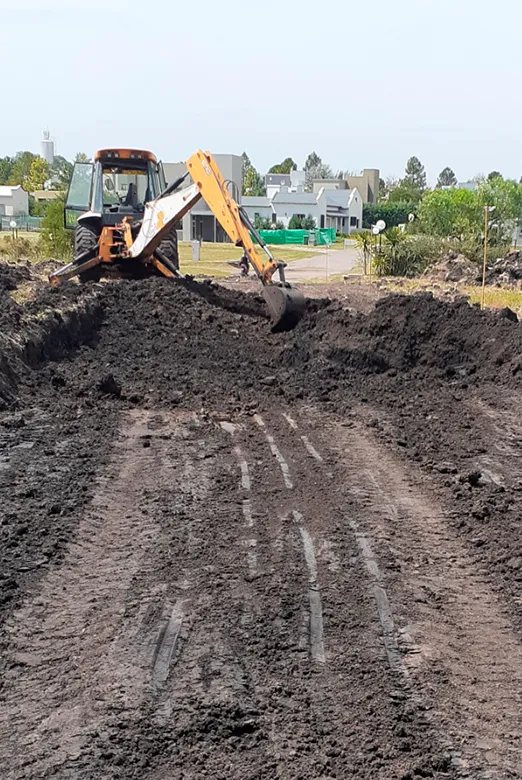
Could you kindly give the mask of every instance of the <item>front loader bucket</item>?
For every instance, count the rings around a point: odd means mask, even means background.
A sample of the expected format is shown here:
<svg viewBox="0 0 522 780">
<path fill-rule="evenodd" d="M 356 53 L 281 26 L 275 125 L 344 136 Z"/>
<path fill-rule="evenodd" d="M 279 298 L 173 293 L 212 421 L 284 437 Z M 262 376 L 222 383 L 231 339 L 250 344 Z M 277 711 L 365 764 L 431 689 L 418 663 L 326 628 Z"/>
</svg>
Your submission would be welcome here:
<svg viewBox="0 0 522 780">
<path fill-rule="evenodd" d="M 272 333 L 289 331 L 294 328 L 304 315 L 306 306 L 304 297 L 301 292 L 296 289 L 289 286 L 280 286 L 276 284 L 268 284 L 263 289 L 263 295 L 269 311 L 272 323 L 271 326 Z"/>
</svg>

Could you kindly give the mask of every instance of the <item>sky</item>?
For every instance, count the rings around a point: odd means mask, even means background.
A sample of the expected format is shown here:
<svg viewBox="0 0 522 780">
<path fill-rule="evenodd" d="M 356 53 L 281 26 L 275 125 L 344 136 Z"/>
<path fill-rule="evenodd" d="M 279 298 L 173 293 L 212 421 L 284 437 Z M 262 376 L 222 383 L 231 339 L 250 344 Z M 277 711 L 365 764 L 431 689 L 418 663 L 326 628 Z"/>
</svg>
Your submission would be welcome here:
<svg viewBox="0 0 522 780">
<path fill-rule="evenodd" d="M 92 155 L 96 149 L 116 145 L 150 149 L 167 163 L 185 159 L 199 147 L 215 153 L 246 153 L 261 173 L 290 155 L 301 167 L 310 151 L 316 151 L 335 170 L 380 169 L 382 176 L 402 176 L 407 158 L 415 154 L 423 162 L 432 185 L 441 169 L 451 165 L 460 181 L 494 170 L 518 180 L 522 175 L 521 0 L 358 0 L 330 0 L 324 4 L 307 0 L 199 0 L 193 3 L 182 0 L 112 3 L 107 0 L 0 0 L 0 80 L 1 88 L 0 157 L 27 149 L 38 153 L 43 129 L 49 129 L 57 144 L 57 152 L 70 159 L 80 150 Z"/>
</svg>

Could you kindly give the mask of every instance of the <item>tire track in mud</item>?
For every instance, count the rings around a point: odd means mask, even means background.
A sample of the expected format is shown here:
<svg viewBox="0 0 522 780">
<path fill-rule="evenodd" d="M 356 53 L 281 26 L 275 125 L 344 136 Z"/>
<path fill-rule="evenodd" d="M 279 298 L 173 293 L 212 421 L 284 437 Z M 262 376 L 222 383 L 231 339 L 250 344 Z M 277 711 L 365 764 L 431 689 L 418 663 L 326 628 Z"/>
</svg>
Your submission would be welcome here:
<svg viewBox="0 0 522 780">
<path fill-rule="evenodd" d="M 256 461 L 256 474 L 261 483 L 273 485 L 269 496 L 257 493 L 256 482 L 252 481 L 252 503 L 262 500 L 265 510 L 264 517 L 271 527 L 272 561 L 277 550 L 284 555 L 275 561 L 282 584 L 294 577 L 293 614 L 299 607 L 299 622 L 294 620 L 289 650 L 301 652 L 300 671 L 308 681 L 306 698 L 314 720 L 310 735 L 318 755 L 326 763 L 315 764 L 312 755 L 303 760 L 302 747 L 296 737 L 303 729 L 299 685 L 294 674 L 295 696 L 291 729 L 273 713 L 270 739 L 273 747 L 269 754 L 278 756 L 277 768 L 282 777 L 301 777 L 303 773 L 323 772 L 327 766 L 332 772 L 341 771 L 343 777 L 389 777 L 396 771 L 399 778 L 412 767 L 421 772 L 433 764 L 423 738 L 413 745 L 414 735 L 400 727 L 403 695 L 396 692 L 397 682 L 390 679 L 380 655 L 379 644 L 373 627 L 371 604 L 356 569 L 343 566 L 347 545 L 352 562 L 357 552 L 355 541 L 346 528 L 339 540 L 339 510 L 332 499 L 330 466 L 307 436 L 298 433 L 296 421 L 285 415 L 294 435 L 290 440 L 279 430 L 273 435 L 260 415 L 255 415 L 254 421 L 261 435 L 281 469 L 278 480 L 270 463 Z M 330 633 L 324 630 L 318 568 L 329 573 L 320 575 L 327 581 L 327 620 L 332 627 L 332 642 L 329 648 Z M 261 453 L 259 437 L 247 424 L 243 426 L 251 452 Z M 369 739 L 362 734 L 369 734 L 370 745 L 375 740 L 381 745 L 372 761 L 361 747 Z M 382 710 L 378 714 L 361 704 L 368 700 L 379 701 Z M 313 531 L 304 525 L 305 518 L 298 506 L 314 519 Z M 438 755 L 434 764 L 447 769 L 447 756 Z M 401 735 L 390 746 L 391 732 L 398 729 Z M 294 551 L 293 561 L 285 553 L 289 541 Z M 281 747 L 292 744 L 293 760 Z M 310 715 L 306 716 L 304 732 L 310 727 Z M 304 626 L 306 641 L 297 640 Z M 278 529 L 273 526 L 277 516 L 281 521 Z M 319 722 L 332 724 L 323 728 L 316 726 Z M 258 552 L 262 555 L 263 545 L 257 543 Z M 264 524 L 257 523 L 258 532 Z M 404 750 L 414 755 L 406 757 Z M 298 583 L 301 594 L 294 588 Z"/>
<path fill-rule="evenodd" d="M 60 567 L 51 570 L 41 581 L 38 594 L 27 599 L 8 624 L 11 637 L 11 668 L 5 679 L 0 714 L 0 763 L 6 780 L 60 773 L 63 766 L 81 759 L 93 734 L 104 726 L 109 714 L 137 712 L 146 696 L 151 678 L 156 683 L 164 676 L 173 650 L 173 625 L 170 621 L 155 654 L 154 648 L 159 623 L 152 621 L 151 630 L 140 634 L 140 621 L 148 602 L 132 591 L 135 578 L 151 577 L 149 558 L 160 529 L 150 510 L 150 498 L 162 477 L 170 439 L 180 416 L 135 410 L 124 416 L 110 462 L 98 480 L 98 488 Z M 150 604 L 162 600 L 161 588 L 150 596 Z"/>
<path fill-rule="evenodd" d="M 487 573 L 477 570 L 472 557 L 452 529 L 436 500 L 419 488 L 420 475 L 407 474 L 400 462 L 356 426 L 328 425 L 317 415 L 317 437 L 326 430 L 340 464 L 344 463 L 347 480 L 346 492 L 352 512 L 358 512 L 375 540 L 386 569 L 387 590 L 391 595 L 401 627 L 395 633 L 388 599 L 382 603 L 384 632 L 391 638 L 392 664 L 398 658 L 404 667 L 414 698 L 426 707 L 429 720 L 447 746 L 461 775 L 488 778 L 519 777 L 522 770 L 522 729 L 520 718 L 522 707 L 522 646 L 503 605 L 489 586 Z M 363 555 L 377 584 L 383 580 L 366 536 L 362 542 Z M 359 518 L 355 527 L 360 534 Z"/>
</svg>

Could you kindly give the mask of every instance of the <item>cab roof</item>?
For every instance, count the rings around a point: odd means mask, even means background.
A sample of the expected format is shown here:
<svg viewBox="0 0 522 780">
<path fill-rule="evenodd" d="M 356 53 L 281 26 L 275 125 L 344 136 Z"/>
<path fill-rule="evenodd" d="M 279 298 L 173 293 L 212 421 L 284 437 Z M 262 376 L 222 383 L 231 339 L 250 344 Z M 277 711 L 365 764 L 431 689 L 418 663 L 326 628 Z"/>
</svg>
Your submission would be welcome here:
<svg viewBox="0 0 522 780">
<path fill-rule="evenodd" d="M 115 160 L 119 159 L 126 160 L 139 160 L 143 161 L 147 160 L 157 164 L 157 158 L 150 151 L 133 149 L 109 148 L 96 151 L 94 158 L 96 160 Z"/>
</svg>

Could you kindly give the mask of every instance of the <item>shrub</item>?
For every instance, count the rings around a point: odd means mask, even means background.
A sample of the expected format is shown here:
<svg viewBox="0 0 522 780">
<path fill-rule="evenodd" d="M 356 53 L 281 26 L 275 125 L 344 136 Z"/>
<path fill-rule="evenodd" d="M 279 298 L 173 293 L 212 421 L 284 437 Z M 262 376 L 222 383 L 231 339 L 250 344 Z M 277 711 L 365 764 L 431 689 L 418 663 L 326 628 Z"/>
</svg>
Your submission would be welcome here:
<svg viewBox="0 0 522 780">
<path fill-rule="evenodd" d="M 408 215 L 412 213 L 416 214 L 417 210 L 417 205 L 409 202 L 385 202 L 373 204 L 365 204 L 363 208 L 363 228 L 369 228 L 381 219 L 385 221 L 388 228 L 396 227 L 400 224 L 404 224 L 408 222 Z"/>
<path fill-rule="evenodd" d="M 431 265 L 437 262 L 448 249 L 448 244 L 439 238 L 425 235 L 408 235 L 395 228 L 384 233 L 382 247 L 374 260 L 374 268 L 377 275 L 382 276 L 402 276 L 411 277 L 421 274 Z"/>
<path fill-rule="evenodd" d="M 46 254 L 58 259 L 69 260 L 72 258 L 72 241 L 73 231 L 66 230 L 64 226 L 64 199 L 61 197 L 50 202 L 47 208 L 47 212 L 42 222 L 42 232 L 40 240 L 40 244 L 41 248 Z"/>
</svg>

